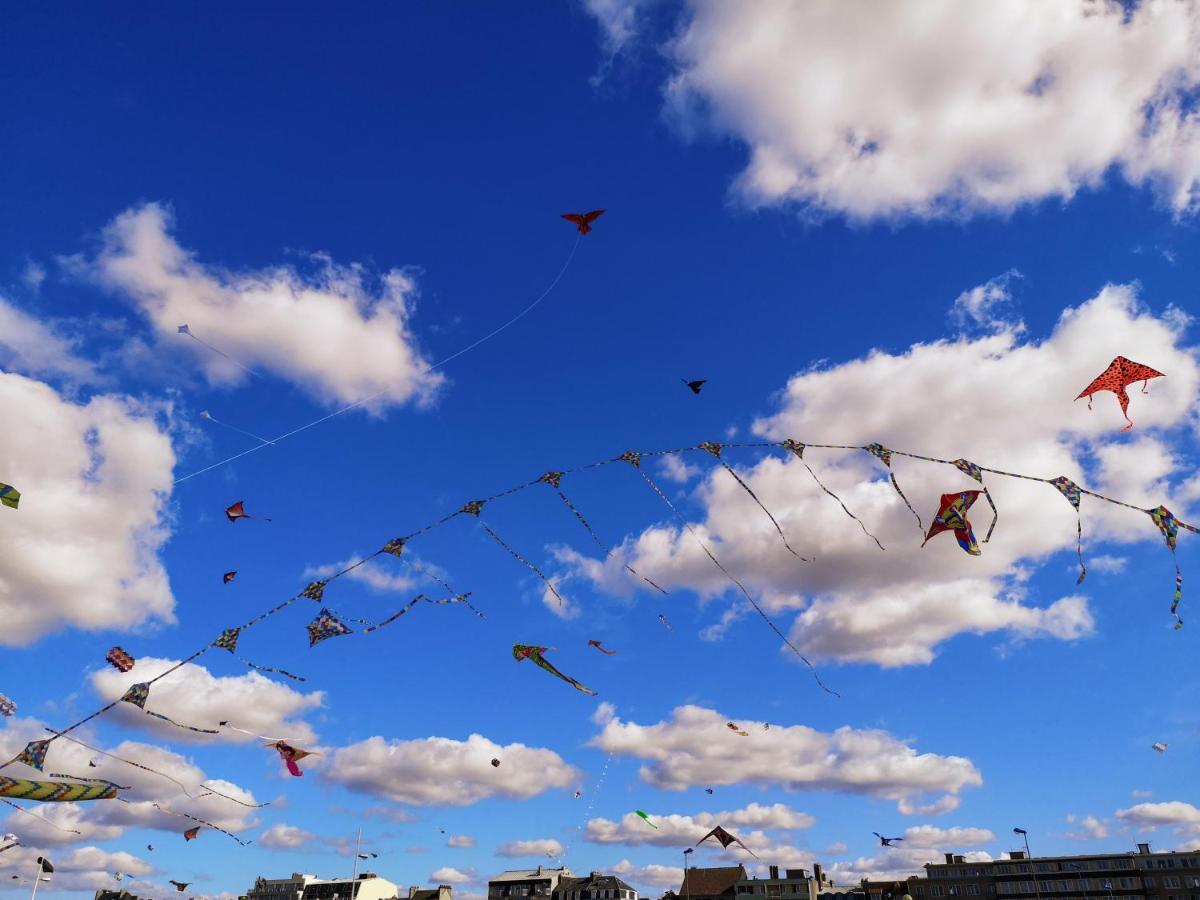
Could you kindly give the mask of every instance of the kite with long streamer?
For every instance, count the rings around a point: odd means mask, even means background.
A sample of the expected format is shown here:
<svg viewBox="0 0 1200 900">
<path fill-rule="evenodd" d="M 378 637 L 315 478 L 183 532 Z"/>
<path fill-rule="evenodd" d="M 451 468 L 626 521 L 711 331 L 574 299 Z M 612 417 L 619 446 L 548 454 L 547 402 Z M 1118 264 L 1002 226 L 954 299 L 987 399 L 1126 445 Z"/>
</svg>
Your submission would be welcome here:
<svg viewBox="0 0 1200 900">
<path fill-rule="evenodd" d="M 578 508 L 569 498 L 561 488 L 561 480 L 564 472 L 551 471 L 543 474 L 538 480 L 551 486 L 607 557 L 612 554 L 612 549 L 601 539 Z M 652 580 L 633 569 L 631 565 L 624 563 L 624 568 L 630 573 L 665 595 L 667 592 Z"/>
<path fill-rule="evenodd" d="M 598 693 L 583 685 L 575 679 L 566 675 L 560 671 L 544 657 L 544 653 L 550 648 L 517 643 L 513 645 L 513 658 L 519 662 L 525 659 L 531 659 L 537 666 L 574 687 L 581 692 L 595 697 Z"/>
<path fill-rule="evenodd" d="M 244 501 L 238 501 L 225 509 L 225 515 L 232 524 L 241 519 L 248 519 L 272 522 L 270 518 L 251 516 L 244 511 Z"/>
<path fill-rule="evenodd" d="M 260 374 L 244 365 L 218 348 L 196 336 L 190 329 L 188 324 L 177 325 L 177 333 L 182 334 L 188 337 L 228 360 L 251 375 L 261 378 Z"/>
<path fill-rule="evenodd" d="M 213 643 L 213 647 L 227 650 L 236 659 L 253 669 L 262 672 L 279 674 L 296 681 L 305 682 L 305 678 L 282 669 L 263 666 L 241 657 L 236 654 L 238 640 L 241 632 L 241 628 L 230 628 L 223 631 Z"/>
<path fill-rule="evenodd" d="M 601 641 L 592 639 L 588 639 L 588 645 L 593 647 L 605 655 L 615 655 L 620 651 L 613 650 L 609 650 L 603 647 Z"/>
<path fill-rule="evenodd" d="M 153 801 L 150 805 L 155 809 L 165 814 L 187 819 L 222 833 L 226 835 L 242 846 L 247 846 L 254 841 L 244 841 L 225 829 L 212 823 L 189 814 L 177 811 Z M 195 840 L 201 828 L 197 827 L 192 827 L 183 832 L 186 841 Z"/>
<path fill-rule="evenodd" d="M 1174 626 L 1176 630 L 1182 628 L 1183 622 L 1177 611 L 1182 598 L 1182 586 L 1183 580 L 1176 553 L 1176 547 L 1179 528 L 1182 527 L 1195 533 L 1200 533 L 1198 529 L 1180 521 L 1164 506 L 1160 506 L 1152 510 L 1146 510 L 1160 531 L 1168 548 L 1171 550 L 1176 574 L 1174 595 L 1170 610 L 1176 621 Z"/>
<path fill-rule="evenodd" d="M 1056 488 L 1073 507 L 1077 517 L 1077 553 L 1080 569 L 1080 573 L 1077 580 L 1077 584 L 1082 584 L 1086 578 L 1087 572 L 1082 552 L 1082 542 L 1081 501 L 1082 492 L 1079 486 L 1065 476 L 1059 476 L 1049 480 L 1049 484 Z"/>
<path fill-rule="evenodd" d="M 721 455 L 725 445 L 716 442 L 706 441 L 698 445 L 699 449 L 703 450 L 715 457 L 738 484 L 754 501 L 770 520 L 787 550 L 798 559 L 805 562 L 811 562 L 811 560 L 801 556 L 790 546 L 779 523 L 754 492 Z"/>
<path fill-rule="evenodd" d="M 960 458 L 952 461 L 954 466 L 981 485 L 983 485 L 982 468 L 976 464 L 967 460 Z M 989 492 L 984 485 L 983 494 L 993 511 L 993 518 L 986 535 L 982 543 L 989 543 L 998 521 L 998 510 Z"/>
<path fill-rule="evenodd" d="M 519 553 L 506 542 L 485 522 L 480 518 L 482 509 L 487 500 L 473 500 L 465 504 L 459 512 L 465 514 L 473 516 L 477 519 L 480 526 L 495 542 L 505 550 L 517 561 L 529 569 L 544 583 L 546 587 L 558 600 L 561 606 L 565 607 L 566 603 L 551 580 L 550 581 L 537 566 Z"/>
<path fill-rule="evenodd" d="M 0 776 L 0 797 L 33 800 L 41 802 L 82 802 L 86 801 L 118 798 L 118 786 L 110 782 L 99 784 L 76 784 L 59 781 L 40 781 L 10 778 L 5 776 Z"/>
<path fill-rule="evenodd" d="M 322 755 L 317 751 L 308 751 L 294 746 L 284 741 L 275 741 L 264 745 L 268 748 L 276 750 L 289 773 L 295 777 L 300 777 L 304 774 L 297 764 L 299 760 L 311 755 Z"/>
<path fill-rule="evenodd" d="M 270 444 L 271 442 L 252 433 L 226 422 L 219 420 L 206 410 L 199 412 L 199 417 L 204 420 L 210 421 L 241 434 L 259 441 L 264 444 Z"/>
<path fill-rule="evenodd" d="M 897 494 L 917 520 L 920 528 L 925 530 L 920 516 L 909 501 L 901 489 L 891 468 L 891 463 L 894 451 L 877 443 L 870 443 L 862 448 L 881 461 L 888 470 L 889 479 L 894 489 Z"/>
<path fill-rule="evenodd" d="M 808 463 L 804 458 L 804 452 L 806 445 L 789 438 L 781 442 L 780 446 L 790 451 L 801 461 L 816 484 L 830 497 L 839 503 L 845 514 L 858 523 L 863 532 L 875 542 L 881 551 L 885 549 L 877 537 L 868 530 L 863 522 L 851 512 L 842 500 L 822 482 Z"/>
<path fill-rule="evenodd" d="M 654 825 L 650 820 L 649 814 L 641 810 L 635 810 L 636 815 L 643 819 L 649 826 L 657 830 L 658 826 Z"/>
<path fill-rule="evenodd" d="M 140 709 L 146 714 L 180 728 L 201 734 L 219 734 L 216 730 L 197 727 L 180 723 L 163 714 L 146 709 L 145 705 L 149 698 L 150 688 L 150 682 L 143 682 L 131 686 L 119 700 L 128 703 Z"/>
<path fill-rule="evenodd" d="M 962 549 L 970 555 L 979 556 L 981 552 L 975 537 L 972 526 L 967 517 L 969 510 L 983 491 L 971 490 L 942 495 L 938 510 L 925 537 L 922 547 L 933 537 L 945 531 L 952 531 Z"/>
<path fill-rule="evenodd" d="M 308 624 L 307 629 L 309 636 L 309 644 L 311 648 L 321 642 L 334 637 L 350 634 L 354 631 L 340 621 L 329 609 L 323 607 L 313 621 Z"/>
</svg>

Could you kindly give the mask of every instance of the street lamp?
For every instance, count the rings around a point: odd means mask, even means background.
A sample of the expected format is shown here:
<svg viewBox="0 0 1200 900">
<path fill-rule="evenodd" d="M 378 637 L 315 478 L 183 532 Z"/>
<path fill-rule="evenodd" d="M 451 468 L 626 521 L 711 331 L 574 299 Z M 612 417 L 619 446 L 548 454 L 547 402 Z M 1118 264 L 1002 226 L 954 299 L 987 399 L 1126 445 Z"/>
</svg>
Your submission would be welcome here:
<svg viewBox="0 0 1200 900">
<path fill-rule="evenodd" d="M 1040 891 L 1037 874 L 1036 867 L 1033 863 L 1026 830 L 1021 828 L 1014 827 L 1012 832 L 1019 834 L 1023 837 L 1026 851 L 1026 858 L 1029 859 L 1035 891 L 1035 896 L 1040 900 Z"/>
</svg>

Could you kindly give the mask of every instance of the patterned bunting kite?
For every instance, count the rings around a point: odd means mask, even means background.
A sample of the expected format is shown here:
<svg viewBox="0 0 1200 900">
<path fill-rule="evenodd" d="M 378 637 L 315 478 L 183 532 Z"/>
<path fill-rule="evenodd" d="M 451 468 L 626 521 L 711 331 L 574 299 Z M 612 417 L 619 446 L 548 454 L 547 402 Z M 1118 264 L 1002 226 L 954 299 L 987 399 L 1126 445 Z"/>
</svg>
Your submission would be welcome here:
<svg viewBox="0 0 1200 900">
<path fill-rule="evenodd" d="M 0 483 L 0 504 L 7 507 L 15 509 L 18 508 L 21 495 L 19 491 L 12 486 L 4 483 Z"/>
<path fill-rule="evenodd" d="M 311 647 L 323 641 L 333 637 L 350 634 L 354 632 L 336 618 L 328 608 L 322 608 L 319 614 L 307 627 Z"/>
<path fill-rule="evenodd" d="M 118 787 L 111 783 L 101 785 L 43 781 L 16 779 L 0 776 L 0 797 L 23 799 L 45 802 L 78 802 L 118 798 Z"/>
<path fill-rule="evenodd" d="M 812 478 L 823 491 L 837 502 L 848 516 L 859 524 L 863 532 L 874 541 L 881 550 L 885 549 L 877 537 L 868 531 L 860 519 L 851 512 L 842 500 L 821 481 L 803 456 L 806 445 L 789 438 L 781 442 L 781 447 L 790 451 L 802 462 Z"/>
<path fill-rule="evenodd" d="M 585 694 L 596 696 L 596 692 L 584 686 L 574 679 L 562 673 L 544 658 L 544 653 L 550 648 L 531 645 L 513 644 L 513 658 L 519 662 L 525 659 L 531 659 L 537 666 L 566 682 Z"/>
<path fill-rule="evenodd" d="M 1162 534 L 1168 547 L 1172 552 L 1176 573 L 1174 596 L 1170 611 L 1176 620 L 1175 630 L 1182 628 L 1184 622 L 1177 612 L 1182 597 L 1182 584 L 1183 580 L 1176 555 L 1176 546 L 1179 526 L 1195 533 L 1200 533 L 1198 529 L 1179 521 L 1165 506 L 1161 505 L 1155 509 L 1145 511 L 1150 515 Z"/>
<path fill-rule="evenodd" d="M 972 490 L 942 495 L 939 510 L 930 527 L 922 546 L 932 537 L 945 531 L 953 531 L 960 547 L 970 555 L 979 556 L 981 552 L 967 516 L 968 511 L 983 491 Z"/>
<path fill-rule="evenodd" d="M 706 441 L 699 444 L 698 448 L 707 452 L 717 458 L 725 469 L 768 517 L 779 535 L 786 549 L 794 556 L 802 561 L 808 562 L 812 560 L 800 556 L 789 544 L 778 522 L 753 491 L 721 455 L 724 446 L 716 442 Z"/>
<path fill-rule="evenodd" d="M 44 765 L 51 739 L 29 742 L 24 749 L 15 757 L 11 760 L 9 764 L 16 762 L 25 764 L 39 771 L 43 770 Z"/>
<path fill-rule="evenodd" d="M 695 846 L 699 846 L 710 838 L 714 838 L 721 844 L 723 848 L 728 848 L 731 844 L 736 843 L 757 859 L 758 857 L 738 838 L 718 825 L 698 842 Z"/>
<path fill-rule="evenodd" d="M 121 672 L 128 672 L 135 666 L 135 659 L 117 645 L 108 651 L 105 658 L 108 663 Z"/>
<path fill-rule="evenodd" d="M 150 682 L 133 684 L 120 699 L 137 707 L 147 714 L 180 728 L 198 733 L 209 734 L 219 734 L 218 730 L 201 728 L 180 723 L 162 714 L 145 709 L 145 705 L 149 698 Z"/>
<path fill-rule="evenodd" d="M 980 466 L 962 458 L 952 461 L 953 465 L 966 475 L 982 485 L 982 470 Z M 984 494 L 993 512 L 993 520 L 982 543 L 989 543 L 998 519 L 998 511 L 990 494 L 985 487 Z"/>
<path fill-rule="evenodd" d="M 0 714 L 6 717 L 10 717 L 14 715 L 17 709 L 17 704 L 5 695 L 0 693 Z"/>
<path fill-rule="evenodd" d="M 1083 492 L 1078 485 L 1065 476 L 1060 476 L 1049 480 L 1050 484 L 1055 487 L 1074 508 L 1077 515 L 1077 553 L 1080 569 L 1080 574 L 1077 580 L 1077 584 L 1082 584 L 1086 577 L 1087 572 L 1082 553 L 1081 497 Z"/>
<path fill-rule="evenodd" d="M 236 655 L 237 644 L 240 634 L 241 628 L 231 628 L 223 631 L 211 646 L 226 650 L 237 659 L 249 667 L 259 671 L 279 674 L 291 679 L 302 682 L 307 679 L 281 669 L 263 666 Z"/>
<path fill-rule="evenodd" d="M 1121 431 L 1129 430 L 1134 426 L 1127 413 L 1130 399 L 1126 390 L 1127 385 L 1142 381 L 1142 393 L 1147 393 L 1146 383 L 1150 378 L 1165 377 L 1162 373 L 1142 364 L 1134 362 L 1122 356 L 1117 356 L 1104 372 L 1090 383 L 1075 400 L 1088 397 L 1090 410 L 1092 406 L 1092 395 L 1097 392 L 1107 390 L 1112 392 L 1117 396 L 1123 416 L 1128 424 Z"/>
<path fill-rule="evenodd" d="M 519 553 L 507 543 L 479 517 L 486 500 L 474 500 L 468 502 L 459 510 L 459 514 L 465 514 L 473 516 L 479 520 L 478 524 L 490 537 L 516 560 L 530 570 L 540 579 L 559 602 L 560 606 L 566 607 L 566 603 L 554 584 L 538 567 Z"/>
<path fill-rule="evenodd" d="M 872 443 L 862 448 L 877 458 L 887 467 L 890 481 L 897 494 L 917 519 L 920 528 L 924 528 L 922 520 L 900 488 L 894 474 L 891 470 L 891 462 L 893 451 L 877 443 Z"/>
</svg>

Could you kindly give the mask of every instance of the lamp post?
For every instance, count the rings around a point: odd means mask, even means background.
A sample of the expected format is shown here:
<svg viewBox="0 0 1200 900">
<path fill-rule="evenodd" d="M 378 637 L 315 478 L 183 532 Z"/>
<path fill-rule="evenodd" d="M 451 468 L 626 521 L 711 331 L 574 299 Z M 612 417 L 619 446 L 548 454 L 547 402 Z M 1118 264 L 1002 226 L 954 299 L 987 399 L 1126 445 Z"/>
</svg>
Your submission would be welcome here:
<svg viewBox="0 0 1200 900">
<path fill-rule="evenodd" d="M 693 851 L 693 848 L 688 848 L 683 851 L 685 873 L 684 874 L 683 884 L 685 895 L 685 900 L 690 900 L 690 886 L 688 883 L 688 868 L 689 858 Z"/>
<path fill-rule="evenodd" d="M 1025 829 L 1014 827 L 1013 832 L 1022 836 L 1024 840 L 1026 854 L 1026 858 L 1029 859 L 1033 880 L 1037 900 L 1041 900 L 1036 867 L 1033 862 L 1028 840 L 1027 833 Z"/>
</svg>

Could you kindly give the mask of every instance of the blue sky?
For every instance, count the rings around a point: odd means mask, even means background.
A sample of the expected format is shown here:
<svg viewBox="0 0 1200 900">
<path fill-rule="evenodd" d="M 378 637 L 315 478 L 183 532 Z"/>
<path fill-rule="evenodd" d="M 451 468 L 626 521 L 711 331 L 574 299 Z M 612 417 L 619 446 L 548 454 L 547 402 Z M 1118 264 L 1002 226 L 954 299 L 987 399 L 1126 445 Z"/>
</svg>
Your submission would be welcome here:
<svg viewBox="0 0 1200 900">
<path fill-rule="evenodd" d="M 367 10 L 64 6 L 12 11 L 0 54 L 0 386 L 10 427 L 0 437 L 0 479 L 23 491 L 20 510 L 0 509 L 1 690 L 20 706 L 0 734 L 5 754 L 84 715 L 322 574 L 462 506 L 553 469 L 708 440 L 884 445 L 1044 477 L 1063 475 L 1136 505 L 1196 517 L 1196 165 L 1194 6 L 1058 17 L 1027 38 L 1016 14 L 918 2 L 864 18 L 858 4 L 787 6 L 595 0 L 524 9 L 429 4 Z M 1051 487 L 988 476 L 1001 519 L 978 559 L 942 536 L 929 544 L 867 453 L 808 450 L 805 458 L 888 548 L 881 552 L 782 451 L 727 452 L 810 564 L 787 555 L 770 523 L 712 458 L 696 452 L 645 468 L 842 697 L 825 695 L 628 466 L 568 475 L 562 487 L 615 552 L 608 562 L 548 486 L 489 504 L 483 520 L 557 582 L 568 607 L 463 516 L 328 590 L 327 601 L 348 616 L 380 620 L 421 591 L 444 594 L 411 564 L 432 566 L 479 608 L 421 605 L 389 628 L 308 647 L 304 627 L 319 608 L 306 599 L 241 636 L 239 656 L 306 676 L 270 681 L 216 650 L 155 688 L 147 708 L 205 728 L 223 720 L 323 751 L 297 780 L 244 734 L 205 739 L 121 710 L 87 726 L 81 739 L 196 782 L 218 778 L 270 805 L 252 812 L 214 797 L 191 801 L 166 782 L 56 742 L 46 771 L 98 772 L 130 786 L 132 804 L 32 810 L 78 836 L 12 812 L 2 826 L 23 839 L 0 865 L 25 874 L 40 851 L 60 862 L 54 890 L 94 890 L 120 870 L 151 896 L 173 877 L 212 897 L 242 893 L 257 874 L 348 872 L 347 842 L 361 824 L 374 871 L 404 885 L 450 881 L 470 899 L 496 871 L 561 859 L 575 871 L 614 870 L 652 896 L 677 883 L 682 850 L 720 820 L 768 862 L 826 865 L 838 880 L 913 871 L 945 851 L 1000 856 L 1021 824 L 1039 853 L 1197 845 L 1195 624 L 1171 630 L 1172 560 L 1147 515 L 1085 499 L 1082 518 L 1089 579 L 1076 587 L 1074 514 Z M 1119 353 L 1167 373 L 1132 400 L 1130 433 L 1109 393 L 1088 408 L 1074 396 Z M 927 525 L 940 493 L 972 487 L 955 469 L 898 459 L 895 476 Z M 376 393 L 373 403 L 192 478 L 256 442 L 210 419 L 271 438 Z M 510 655 L 513 642 L 550 646 L 553 663 L 600 693 L 591 699 Z M 152 801 L 217 822 L 256 843 L 244 849 L 212 830 L 190 844 Z M 427 368 L 512 318 L 543 291 L 570 256 L 564 277 L 527 317 L 434 374 Z M 1197 590 L 1195 535 L 1180 535 L 1185 621 Z M 560 212 L 607 208 L 580 243 Z M 227 523 L 221 511 L 236 499 L 272 521 Z M 624 562 L 670 589 L 663 598 L 622 577 Z M 114 644 L 140 660 L 124 677 L 103 662 Z M 175 332 L 181 322 L 257 376 Z M 882 852 L 870 832 L 906 835 L 901 849 Z M 741 858 L 706 848 L 696 863 Z M 679 379 L 709 380 L 694 397 Z"/>
</svg>

